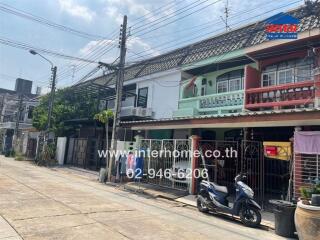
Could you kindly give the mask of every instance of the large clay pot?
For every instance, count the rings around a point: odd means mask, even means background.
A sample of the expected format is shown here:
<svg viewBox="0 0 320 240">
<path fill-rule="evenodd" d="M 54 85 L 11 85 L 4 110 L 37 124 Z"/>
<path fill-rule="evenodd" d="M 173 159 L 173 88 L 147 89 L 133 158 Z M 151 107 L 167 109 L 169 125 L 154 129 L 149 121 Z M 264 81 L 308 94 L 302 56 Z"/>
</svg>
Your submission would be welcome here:
<svg viewBox="0 0 320 240">
<path fill-rule="evenodd" d="M 300 240 L 312 240 L 319 239 L 320 233 L 320 207 L 319 207 L 303 204 L 301 200 L 297 205 L 297 208 L 295 212 L 295 224 L 298 235 Z"/>
</svg>

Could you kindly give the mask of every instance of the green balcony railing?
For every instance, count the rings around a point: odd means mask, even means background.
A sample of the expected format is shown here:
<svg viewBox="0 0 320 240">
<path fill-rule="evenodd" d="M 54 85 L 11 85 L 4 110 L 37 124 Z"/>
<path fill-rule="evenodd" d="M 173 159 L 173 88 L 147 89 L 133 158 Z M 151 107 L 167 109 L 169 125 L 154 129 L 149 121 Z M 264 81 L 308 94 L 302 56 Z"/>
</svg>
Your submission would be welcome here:
<svg viewBox="0 0 320 240">
<path fill-rule="evenodd" d="M 184 99 L 179 100 L 179 109 L 174 114 L 175 117 L 190 115 L 196 115 L 201 114 L 203 115 L 207 113 L 210 114 L 217 114 L 228 113 L 233 111 L 242 110 L 244 105 L 244 90 L 222 93 L 213 94 L 202 96 Z"/>
</svg>

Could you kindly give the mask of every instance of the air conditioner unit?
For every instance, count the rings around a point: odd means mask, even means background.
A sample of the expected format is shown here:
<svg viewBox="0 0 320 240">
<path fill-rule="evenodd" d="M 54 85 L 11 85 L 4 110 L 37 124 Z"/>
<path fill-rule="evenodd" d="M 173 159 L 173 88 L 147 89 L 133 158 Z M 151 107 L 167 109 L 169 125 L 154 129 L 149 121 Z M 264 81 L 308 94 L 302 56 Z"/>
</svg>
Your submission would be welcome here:
<svg viewBox="0 0 320 240">
<path fill-rule="evenodd" d="M 122 108 L 121 111 L 120 115 L 123 116 L 135 116 L 135 110 L 134 112 L 135 108 Z"/>
<path fill-rule="evenodd" d="M 143 108 L 139 107 L 134 109 L 136 110 L 135 115 L 135 116 L 144 117 L 151 117 L 152 115 L 152 109 L 150 108 Z"/>
<path fill-rule="evenodd" d="M 152 117 L 152 109 L 150 108 L 134 107 L 130 107 L 132 108 L 122 108 L 121 111 L 121 115 L 122 117 L 126 116 L 130 116 L 145 117 Z"/>
</svg>

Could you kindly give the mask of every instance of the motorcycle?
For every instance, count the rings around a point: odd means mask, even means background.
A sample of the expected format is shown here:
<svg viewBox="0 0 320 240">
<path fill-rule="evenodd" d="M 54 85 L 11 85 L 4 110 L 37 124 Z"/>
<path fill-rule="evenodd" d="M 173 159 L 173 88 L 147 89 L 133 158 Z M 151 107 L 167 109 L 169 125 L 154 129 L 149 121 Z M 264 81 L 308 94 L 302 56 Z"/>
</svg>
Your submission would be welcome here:
<svg viewBox="0 0 320 240">
<path fill-rule="evenodd" d="M 229 206 L 229 201 L 227 200 L 228 194 L 227 187 L 218 185 L 216 183 L 202 180 L 200 184 L 200 190 L 197 197 L 197 207 L 200 212 L 206 213 L 210 211 L 220 212 L 225 213 L 232 214 L 232 216 L 239 216 L 242 223 L 249 227 L 259 227 L 261 220 L 261 208 L 258 203 L 255 202 L 253 198 L 254 194 L 253 190 L 247 185 L 242 181 L 247 177 L 241 173 L 235 177 L 236 198 L 233 206 Z"/>
</svg>

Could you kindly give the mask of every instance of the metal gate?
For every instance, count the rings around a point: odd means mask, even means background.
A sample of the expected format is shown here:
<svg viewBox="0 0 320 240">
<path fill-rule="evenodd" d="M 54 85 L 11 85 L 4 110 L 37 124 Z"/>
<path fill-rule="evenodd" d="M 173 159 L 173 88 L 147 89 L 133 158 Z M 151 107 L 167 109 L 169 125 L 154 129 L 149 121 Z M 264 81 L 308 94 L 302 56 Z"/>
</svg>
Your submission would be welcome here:
<svg viewBox="0 0 320 240">
<path fill-rule="evenodd" d="M 32 158 L 32 159 L 36 156 L 37 140 L 38 139 L 35 139 L 29 138 L 27 142 L 26 157 L 28 158 Z"/>
<path fill-rule="evenodd" d="M 76 138 L 74 144 L 73 158 L 72 163 L 76 166 L 83 167 L 84 169 L 85 165 L 87 149 L 87 139 L 83 138 Z"/>
<path fill-rule="evenodd" d="M 265 176 L 264 167 L 264 157 L 263 152 L 262 143 L 258 141 L 243 140 L 241 144 L 241 163 L 240 167 L 241 171 L 247 175 L 247 183 L 253 190 L 255 194 L 255 199 L 263 206 L 265 188 L 264 190 L 264 174 Z"/>
<path fill-rule="evenodd" d="M 98 150 L 101 144 L 98 140 L 99 139 L 91 138 L 70 138 L 69 140 L 67 158 L 67 164 L 70 164 L 75 166 L 92 170 L 96 170 L 100 168 L 101 166 L 101 160 L 98 155 Z"/>
<path fill-rule="evenodd" d="M 295 153 L 294 156 L 294 171 L 293 175 L 294 179 L 293 186 L 293 196 L 296 200 L 297 199 L 302 196 L 301 195 L 301 189 L 302 187 L 307 188 L 315 185 L 316 182 L 320 180 L 320 155 L 316 154 L 311 154 Z"/>
<path fill-rule="evenodd" d="M 200 141 L 199 149 L 201 153 L 202 161 L 200 161 L 200 168 L 204 168 L 208 169 L 209 180 L 215 182 L 220 185 L 227 186 L 231 196 L 233 196 L 235 192 L 234 185 L 234 179 L 237 174 L 241 172 L 246 174 L 247 178 L 246 183 L 255 191 L 255 198 L 262 206 L 263 204 L 265 187 L 264 186 L 264 159 L 262 143 L 258 141 L 240 141 L 242 142 L 235 141 L 205 140 Z M 205 154 L 209 152 L 211 154 Z M 217 153 L 213 153 L 214 150 Z"/>
<path fill-rule="evenodd" d="M 199 145 L 202 158 L 200 162 L 200 168 L 206 168 L 208 171 L 209 180 L 214 182 L 220 185 L 227 186 L 231 193 L 234 189 L 234 178 L 239 171 L 239 158 L 238 154 L 239 150 L 237 141 L 230 141 L 208 140 L 201 140 Z"/>
<path fill-rule="evenodd" d="M 191 182 L 191 178 L 187 177 L 187 173 L 191 171 L 191 157 L 190 153 L 191 145 L 191 140 L 185 139 L 167 139 L 163 140 L 151 139 L 143 139 L 141 142 L 140 148 L 145 150 L 144 163 L 143 181 L 149 183 L 180 190 L 188 190 Z M 183 172 L 184 174 L 178 176 L 178 172 Z"/>
</svg>

